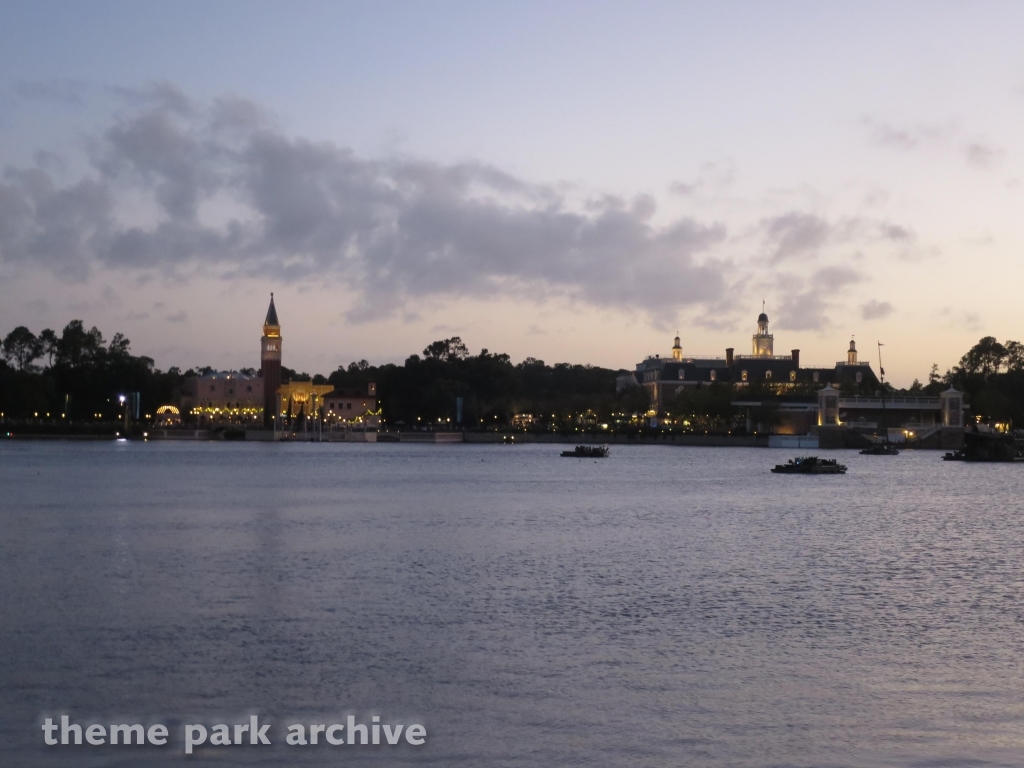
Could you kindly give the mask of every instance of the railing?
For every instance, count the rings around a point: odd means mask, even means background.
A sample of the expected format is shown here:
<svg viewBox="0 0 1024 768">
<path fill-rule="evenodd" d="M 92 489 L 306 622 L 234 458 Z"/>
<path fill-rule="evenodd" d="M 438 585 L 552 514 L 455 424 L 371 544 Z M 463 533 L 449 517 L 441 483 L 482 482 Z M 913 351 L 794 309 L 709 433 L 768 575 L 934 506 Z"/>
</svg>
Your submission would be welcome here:
<svg viewBox="0 0 1024 768">
<path fill-rule="evenodd" d="M 870 367 L 870 362 L 865 361 L 861 361 L 854 363 L 850 363 L 846 361 L 838 361 L 834 364 L 837 366 L 848 366 L 853 365 L 857 366 Z"/>
<path fill-rule="evenodd" d="M 756 360 L 760 359 L 779 360 L 792 360 L 792 355 L 734 355 L 734 359 L 739 360 Z"/>
<path fill-rule="evenodd" d="M 927 398 L 905 397 L 880 398 L 854 397 L 852 398 L 839 398 L 839 407 L 856 408 L 878 408 L 891 406 L 905 408 L 910 407 L 941 410 L 941 398 Z"/>
</svg>

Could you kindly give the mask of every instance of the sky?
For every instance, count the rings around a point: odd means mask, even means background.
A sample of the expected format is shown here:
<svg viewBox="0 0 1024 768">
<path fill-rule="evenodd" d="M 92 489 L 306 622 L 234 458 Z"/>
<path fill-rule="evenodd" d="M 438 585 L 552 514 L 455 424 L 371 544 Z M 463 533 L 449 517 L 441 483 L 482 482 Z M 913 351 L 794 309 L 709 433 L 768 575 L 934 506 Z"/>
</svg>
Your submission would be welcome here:
<svg viewBox="0 0 1024 768">
<path fill-rule="evenodd" d="M 873 361 L 881 340 L 886 374 L 898 386 L 925 379 L 934 362 L 943 372 L 983 335 L 1020 340 L 1024 187 L 1024 4 L 972 2 L 577 3 L 573 2 L 21 2 L 0 3 L 0 334 L 18 325 L 59 329 L 74 318 L 130 337 L 133 352 L 154 357 L 157 366 L 258 367 L 259 334 L 271 291 L 276 299 L 287 367 L 325 374 L 351 361 L 400 362 L 436 339 L 459 335 L 472 350 L 629 369 L 649 354 L 668 354 L 677 331 L 686 354 L 746 353 L 763 300 L 779 355 L 800 348 L 803 365 L 830 365 L 844 357 L 850 338 Z"/>
</svg>

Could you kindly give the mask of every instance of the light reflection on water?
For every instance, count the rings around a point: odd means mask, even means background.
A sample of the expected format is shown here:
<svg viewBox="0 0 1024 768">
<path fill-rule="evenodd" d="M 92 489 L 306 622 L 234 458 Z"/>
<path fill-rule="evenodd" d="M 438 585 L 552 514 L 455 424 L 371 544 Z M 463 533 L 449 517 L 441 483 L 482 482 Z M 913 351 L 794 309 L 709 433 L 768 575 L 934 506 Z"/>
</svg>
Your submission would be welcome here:
<svg viewBox="0 0 1024 768">
<path fill-rule="evenodd" d="M 197 752 L 192 764 L 361 764 L 660 766 L 893 765 L 1024 765 L 1024 626 L 1024 466 L 948 463 L 935 452 L 905 452 L 896 458 L 838 454 L 851 471 L 840 477 L 774 476 L 767 470 L 790 455 L 776 450 L 617 446 L 608 460 L 561 459 L 558 446 L 317 445 L 9 442 L 0 444 L 0 762 L 6 765 L 116 765 L 181 761 L 180 722 L 234 722 L 256 710 L 275 722 L 340 722 L 346 713 L 428 725 L 426 748 L 285 747 Z M 167 748 L 44 748 L 38 724 L 42 715 L 63 713 L 101 722 L 167 721 L 173 732 Z"/>
</svg>

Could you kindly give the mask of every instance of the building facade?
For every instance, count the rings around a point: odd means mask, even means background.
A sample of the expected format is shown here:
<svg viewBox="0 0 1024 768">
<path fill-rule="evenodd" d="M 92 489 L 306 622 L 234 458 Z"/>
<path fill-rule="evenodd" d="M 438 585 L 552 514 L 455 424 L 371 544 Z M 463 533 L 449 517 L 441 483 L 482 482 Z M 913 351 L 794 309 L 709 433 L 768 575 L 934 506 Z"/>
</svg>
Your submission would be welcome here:
<svg viewBox="0 0 1024 768">
<path fill-rule="evenodd" d="M 325 395 L 335 388 L 329 384 L 315 384 L 310 381 L 290 381 L 279 386 L 279 399 L 282 416 L 297 417 L 301 415 L 311 417 L 322 409 Z"/>
<path fill-rule="evenodd" d="M 324 395 L 319 412 L 321 417 L 328 423 L 345 425 L 356 428 L 375 428 L 379 427 L 380 417 L 376 397 L 376 384 L 370 381 L 364 389 L 333 389 Z"/>
<path fill-rule="evenodd" d="M 277 417 L 293 418 L 297 416 L 331 418 L 336 422 L 344 421 L 374 427 L 379 423 L 375 384 L 370 383 L 368 391 L 337 392 L 331 384 L 316 384 L 310 381 L 282 381 L 282 333 L 272 293 L 260 341 L 261 368 L 256 376 L 235 371 L 209 373 L 205 375 L 186 378 L 179 397 L 180 414 L 195 420 L 200 424 L 229 423 L 272 428 Z M 326 395 L 335 393 L 329 405 Z"/>
<path fill-rule="evenodd" d="M 660 410 L 684 389 L 718 382 L 732 385 L 739 389 L 756 389 L 783 396 L 795 390 L 814 391 L 830 383 L 838 386 L 851 385 L 866 388 L 877 387 L 879 382 L 869 363 L 858 361 L 855 343 L 852 339 L 846 357 L 831 367 L 801 367 L 800 349 L 793 349 L 789 355 L 774 355 L 774 337 L 769 331 L 769 318 L 763 311 L 757 318 L 756 330 L 751 339 L 751 355 L 736 355 L 734 348 L 727 348 L 723 357 L 685 355 L 678 334 L 674 340 L 671 358 L 649 357 L 637 365 L 634 373 L 618 377 L 617 388 L 639 385 L 647 390 L 653 408 Z"/>
<path fill-rule="evenodd" d="M 231 371 L 227 372 L 215 372 L 202 376 L 191 376 L 185 379 L 181 395 L 180 412 L 197 419 L 200 423 L 227 422 L 257 425 L 262 421 L 264 410 L 264 380 L 257 376 Z"/>
</svg>

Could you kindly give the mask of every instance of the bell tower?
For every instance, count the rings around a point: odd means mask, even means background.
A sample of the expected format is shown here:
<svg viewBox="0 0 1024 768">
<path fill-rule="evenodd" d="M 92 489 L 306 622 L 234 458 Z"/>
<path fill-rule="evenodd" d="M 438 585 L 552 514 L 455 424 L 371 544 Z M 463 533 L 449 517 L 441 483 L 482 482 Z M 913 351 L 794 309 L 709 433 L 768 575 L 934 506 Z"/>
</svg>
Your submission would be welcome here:
<svg viewBox="0 0 1024 768">
<path fill-rule="evenodd" d="M 263 381 L 264 401 L 264 428 L 270 428 L 278 410 L 278 391 L 281 385 L 281 354 L 282 342 L 280 327 L 272 293 L 271 300 L 263 327 L 263 335 L 261 339 L 261 368 Z"/>
<path fill-rule="evenodd" d="M 858 365 L 858 355 L 854 339 L 851 339 L 848 352 L 848 356 L 847 365 Z"/>
<path fill-rule="evenodd" d="M 757 331 L 752 338 L 752 354 L 756 357 L 769 357 L 773 356 L 773 335 L 768 332 L 768 317 L 764 310 L 764 305 L 763 303 L 762 311 L 757 320 Z"/>
<path fill-rule="evenodd" d="M 680 337 L 677 332 L 672 349 L 672 357 L 674 361 L 682 361 L 682 349 L 680 341 Z"/>
</svg>

